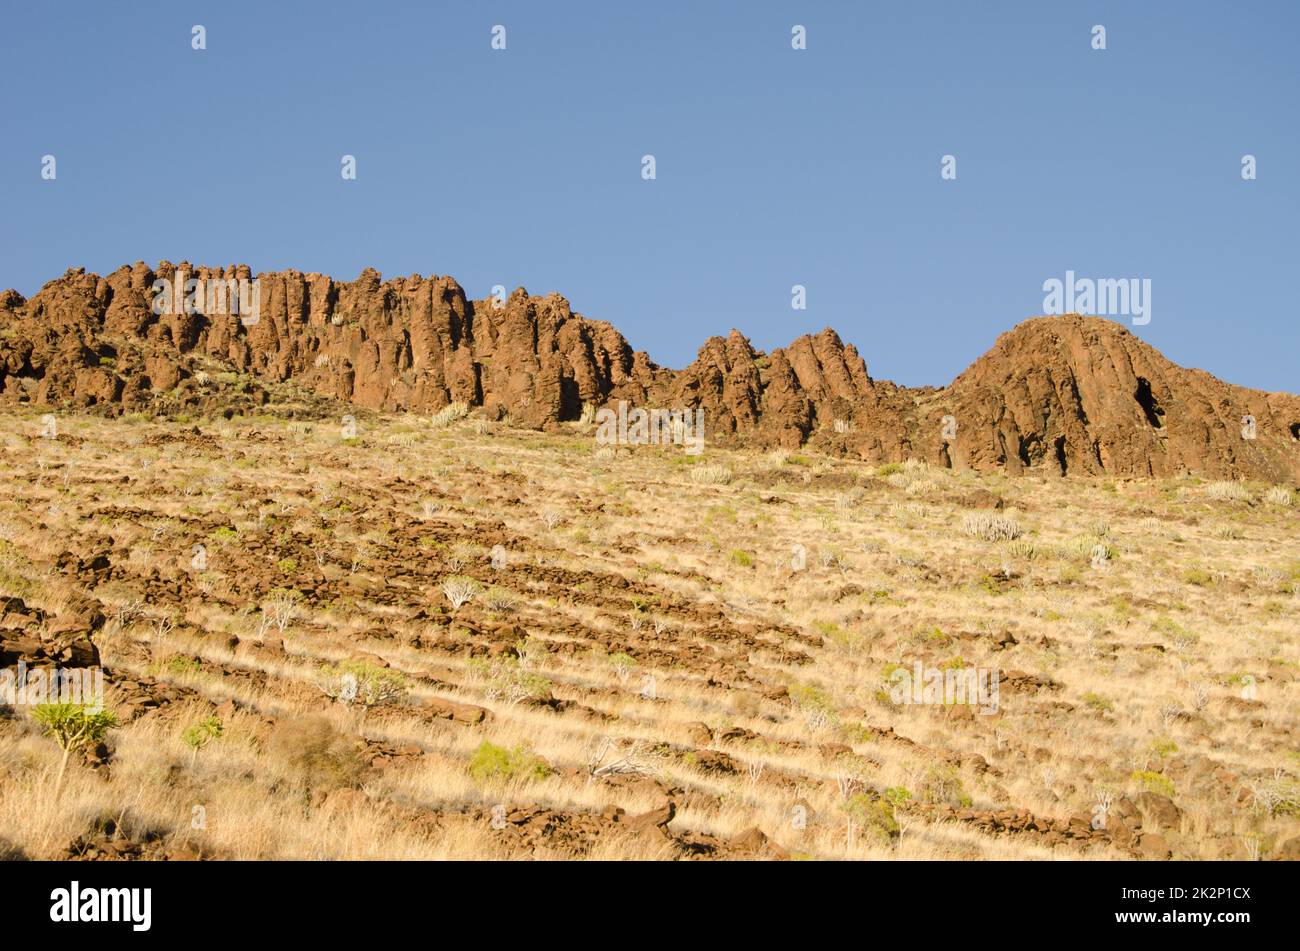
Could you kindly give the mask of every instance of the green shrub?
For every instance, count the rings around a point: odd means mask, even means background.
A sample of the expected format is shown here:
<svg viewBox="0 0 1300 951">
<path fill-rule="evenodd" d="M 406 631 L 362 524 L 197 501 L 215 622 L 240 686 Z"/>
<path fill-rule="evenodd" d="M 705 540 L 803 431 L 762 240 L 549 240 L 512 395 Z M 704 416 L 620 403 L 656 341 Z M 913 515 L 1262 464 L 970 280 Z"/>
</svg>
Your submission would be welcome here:
<svg viewBox="0 0 1300 951">
<path fill-rule="evenodd" d="M 471 757 L 468 768 L 471 777 L 480 784 L 496 781 L 530 781 L 545 778 L 550 772 L 548 765 L 523 745 L 510 749 L 493 744 L 484 740 Z"/>
<path fill-rule="evenodd" d="M 164 660 L 160 660 L 150 664 L 149 668 L 153 673 L 175 677 L 194 676 L 202 672 L 202 662 L 199 658 L 185 655 L 172 655 Z"/>
<path fill-rule="evenodd" d="M 431 428 L 443 428 L 468 416 L 469 410 L 468 404 L 464 402 L 453 402 L 432 415 L 429 420 Z"/>
<path fill-rule="evenodd" d="M 204 748 L 212 741 L 220 737 L 223 731 L 223 726 L 221 720 L 213 715 L 192 725 L 184 730 L 181 737 L 183 742 L 192 749 L 192 766 L 196 762 L 199 751 Z"/>
<path fill-rule="evenodd" d="M 368 711 L 371 707 L 397 702 L 406 695 L 408 689 L 406 678 L 399 672 L 362 660 L 347 660 L 334 665 L 324 665 L 318 670 L 317 683 L 326 695 L 341 702 L 357 705 Z"/>
<path fill-rule="evenodd" d="M 1163 759 L 1172 754 L 1178 751 L 1178 746 L 1172 739 L 1164 738 L 1155 741 L 1151 746 L 1150 750 L 1153 755 L 1160 759 Z"/>
<path fill-rule="evenodd" d="M 1024 532 L 1014 515 L 982 511 L 963 515 L 962 528 L 966 534 L 989 541 L 998 541 L 1002 542 L 1015 540 Z"/>
<path fill-rule="evenodd" d="M 1008 556 L 1033 560 L 1038 556 L 1038 551 L 1035 545 L 1030 541 L 1023 539 L 1018 539 L 1007 542 L 1004 547 Z"/>
<path fill-rule="evenodd" d="M 798 684 L 789 686 L 787 692 L 792 702 L 802 710 L 817 710 L 827 712 L 834 712 L 834 703 L 828 692 L 818 685 L 808 684 Z"/>
<path fill-rule="evenodd" d="M 55 740 L 63 752 L 53 797 L 56 801 L 61 794 L 68 759 L 73 750 L 96 745 L 103 741 L 109 729 L 116 725 L 116 719 L 111 713 L 90 705 L 69 702 L 40 704 L 34 707 L 32 715 L 47 736 Z"/>
<path fill-rule="evenodd" d="M 1199 635 L 1181 625 L 1170 617 L 1161 615 L 1152 625 L 1155 631 L 1177 642 L 1180 641 L 1195 644 L 1199 639 Z"/>
<path fill-rule="evenodd" d="M 898 836 L 900 830 L 894 812 L 894 805 L 886 799 L 876 798 L 866 793 L 856 793 L 840 806 L 859 827 L 862 834 L 875 837 L 887 842 Z"/>
<path fill-rule="evenodd" d="M 1131 775 L 1130 779 L 1146 791 L 1160 794 L 1172 798 L 1175 791 L 1174 783 L 1161 773 L 1147 770 L 1135 770 Z"/>
<path fill-rule="evenodd" d="M 945 803 L 955 807 L 969 807 L 973 801 L 963 788 L 960 777 L 953 767 L 933 765 L 927 771 L 919 789 L 919 794 L 921 801 L 932 804 Z"/>
<path fill-rule="evenodd" d="M 883 794 L 884 798 L 896 807 L 900 806 L 912 800 L 912 793 L 904 787 L 888 787 Z"/>
<path fill-rule="evenodd" d="M 606 659 L 622 677 L 636 667 L 637 663 L 635 659 L 626 653 L 621 652 L 609 655 Z"/>
<path fill-rule="evenodd" d="M 1113 710 L 1113 703 L 1108 699 L 1094 692 L 1087 692 L 1082 698 L 1084 703 L 1091 708 L 1100 712 L 1109 712 Z"/>
<path fill-rule="evenodd" d="M 491 701 L 501 700 L 511 705 L 530 700 L 548 700 L 551 696 L 552 683 L 546 678 L 528 670 L 518 657 L 504 655 L 494 658 L 478 658 L 471 661 L 469 666 L 484 680 L 484 696 Z"/>
<path fill-rule="evenodd" d="M 815 621 L 812 625 L 814 632 L 843 649 L 851 649 L 862 640 L 862 636 L 856 632 L 847 631 L 838 624 L 828 621 Z"/>
</svg>

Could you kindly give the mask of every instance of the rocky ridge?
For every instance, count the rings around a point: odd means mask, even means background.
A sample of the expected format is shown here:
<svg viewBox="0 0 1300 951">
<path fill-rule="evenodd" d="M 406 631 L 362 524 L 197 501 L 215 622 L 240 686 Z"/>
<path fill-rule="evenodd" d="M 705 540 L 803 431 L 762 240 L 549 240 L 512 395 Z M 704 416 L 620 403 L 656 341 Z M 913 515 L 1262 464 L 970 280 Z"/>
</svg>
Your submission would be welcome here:
<svg viewBox="0 0 1300 951">
<path fill-rule="evenodd" d="M 704 409 L 707 440 L 765 448 L 812 449 L 873 462 L 900 462 L 912 457 L 952 468 L 1066 475 L 1165 476 L 1183 474 L 1300 482 L 1300 396 L 1247 389 L 1174 364 L 1115 321 L 1077 315 L 1031 318 L 1006 333 L 948 387 L 907 388 L 872 378 L 859 351 L 829 329 L 763 354 L 737 331 L 705 341 L 693 363 L 679 372 L 656 365 L 608 323 L 577 315 L 561 295 L 534 296 L 519 287 L 505 301 L 471 300 L 451 277 L 382 278 L 371 268 L 349 283 L 295 270 L 255 275 L 260 285 L 259 320 L 248 327 L 234 314 L 152 313 L 155 279 L 176 280 L 178 271 L 203 280 L 254 279 L 247 265 L 209 268 L 163 262 L 154 269 L 140 262 L 102 277 L 73 268 L 27 300 L 15 291 L 0 292 L 0 401 L 87 411 L 186 414 L 207 409 L 200 384 L 214 373 L 239 374 L 246 405 L 265 400 L 264 387 L 290 383 L 318 397 L 382 412 L 432 413 L 456 401 L 525 427 L 545 429 L 581 418 L 585 404 Z"/>
</svg>

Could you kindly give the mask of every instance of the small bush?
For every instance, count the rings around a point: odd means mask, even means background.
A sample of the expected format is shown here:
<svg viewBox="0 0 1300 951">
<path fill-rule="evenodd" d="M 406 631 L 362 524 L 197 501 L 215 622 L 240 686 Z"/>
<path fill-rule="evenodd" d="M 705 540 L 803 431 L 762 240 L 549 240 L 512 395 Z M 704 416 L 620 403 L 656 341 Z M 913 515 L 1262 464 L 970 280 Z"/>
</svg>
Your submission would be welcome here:
<svg viewBox="0 0 1300 951">
<path fill-rule="evenodd" d="M 919 794 L 921 801 L 932 804 L 946 803 L 954 807 L 969 807 L 973 802 L 963 789 L 960 777 L 953 767 L 931 765 L 920 785 Z"/>
<path fill-rule="evenodd" d="M 430 417 L 430 425 L 435 428 L 443 428 L 466 417 L 469 412 L 469 404 L 462 402 L 453 402 Z"/>
<path fill-rule="evenodd" d="M 828 692 L 820 686 L 811 684 L 791 685 L 787 691 L 789 697 L 796 706 L 802 709 L 812 709 L 830 712 L 834 711 L 834 703 Z"/>
<path fill-rule="evenodd" d="M 1101 553 L 1107 562 L 1115 557 L 1115 549 L 1100 534 L 1082 534 L 1071 538 L 1058 548 L 1057 552 L 1058 556 L 1064 559 L 1082 559 L 1091 560 Z"/>
<path fill-rule="evenodd" d="M 373 707 L 399 701 L 406 695 L 408 689 L 405 676 L 398 672 L 363 660 L 347 660 L 334 665 L 323 666 L 318 672 L 318 685 L 326 695 L 343 703 L 360 706 L 367 710 Z"/>
<path fill-rule="evenodd" d="M 57 800 L 61 794 L 67 763 L 72 752 L 87 746 L 93 746 L 103 741 L 109 729 L 117 725 L 113 714 L 86 704 L 68 702 L 39 704 L 34 707 L 32 715 L 47 736 L 55 740 L 63 753 L 56 781 L 53 797 Z"/>
<path fill-rule="evenodd" d="M 1010 541 L 1019 537 L 1023 532 L 1014 516 L 983 512 L 965 514 L 963 521 L 963 530 L 966 534 L 981 538 L 987 541 Z"/>
<path fill-rule="evenodd" d="M 900 830 L 894 812 L 894 805 L 884 798 L 874 798 L 866 793 L 856 793 L 840 806 L 859 827 L 861 834 L 878 838 L 888 842 L 898 836 Z"/>
<path fill-rule="evenodd" d="M 196 760 L 198 753 L 212 741 L 220 737 L 223 732 L 223 726 L 221 720 L 213 715 L 192 725 L 184 730 L 181 737 L 183 742 L 193 750 L 192 764 Z"/>
<path fill-rule="evenodd" d="M 1145 791 L 1159 794 L 1172 798 L 1175 791 L 1174 783 L 1161 773 L 1148 770 L 1135 770 L 1131 775 L 1130 779 Z"/>
<path fill-rule="evenodd" d="M 1021 558 L 1032 561 L 1037 557 L 1038 552 L 1034 544 L 1026 540 L 1013 540 L 1007 544 L 1005 549 L 1008 556 L 1011 557 Z"/>
<path fill-rule="evenodd" d="M 1084 694 L 1083 701 L 1087 706 L 1099 712 L 1109 712 L 1113 710 L 1113 703 L 1108 699 L 1094 692 L 1089 692 Z"/>
<path fill-rule="evenodd" d="M 517 596 L 510 590 L 499 587 L 492 587 L 483 596 L 483 604 L 491 611 L 504 614 L 512 612 L 516 609 L 518 602 Z"/>
<path fill-rule="evenodd" d="M 827 691 L 818 685 L 793 685 L 788 688 L 788 695 L 809 730 L 815 733 L 834 728 L 838 725 L 839 719 L 833 698 Z"/>
<path fill-rule="evenodd" d="M 732 470 L 720 465 L 704 465 L 694 467 L 691 471 L 691 480 L 699 484 L 727 485 L 732 481 L 733 475 Z"/>
<path fill-rule="evenodd" d="M 614 669 L 616 674 L 621 681 L 625 681 L 637 664 L 636 660 L 626 653 L 621 652 L 610 655 L 605 658 Z"/>
<path fill-rule="evenodd" d="M 1293 495 L 1291 491 L 1281 486 L 1274 486 L 1267 491 L 1264 497 L 1264 501 L 1268 504 L 1281 507 L 1290 507 L 1293 503 Z"/>
<path fill-rule="evenodd" d="M 1154 631 L 1176 641 L 1183 640 L 1193 642 L 1199 641 L 1199 636 L 1167 615 L 1160 615 L 1151 625 Z"/>
<path fill-rule="evenodd" d="M 1159 739 L 1151 744 L 1150 753 L 1160 759 L 1163 759 L 1172 754 L 1178 751 L 1178 745 L 1171 739 Z"/>
<path fill-rule="evenodd" d="M 938 488 L 939 484 L 931 474 L 928 466 L 924 463 L 917 460 L 909 460 L 897 469 L 886 476 L 884 481 L 894 488 L 901 489 L 910 495 L 922 494 Z"/>
<path fill-rule="evenodd" d="M 478 783 L 539 780 L 546 777 L 550 771 L 548 765 L 524 746 L 518 746 L 510 750 L 484 740 L 471 757 L 468 768 L 471 777 Z"/>
<path fill-rule="evenodd" d="M 484 697 L 490 702 L 502 701 L 512 706 L 528 701 L 545 701 L 551 698 L 552 683 L 544 677 L 529 670 L 526 662 L 517 657 L 503 655 L 493 659 L 481 658 L 471 661 L 471 667 L 483 681 Z"/>
<path fill-rule="evenodd" d="M 884 798 L 896 807 L 902 806 L 913 798 L 911 792 L 904 787 L 888 787 L 883 794 Z"/>
<path fill-rule="evenodd" d="M 1253 498 L 1250 490 L 1243 484 L 1239 482 L 1218 481 L 1207 484 L 1203 490 L 1207 498 L 1217 501 L 1249 501 Z"/>
<path fill-rule="evenodd" d="M 480 585 L 473 579 L 461 576 L 456 576 L 446 580 L 442 586 L 442 592 L 456 610 L 473 599 L 481 590 Z"/>
<path fill-rule="evenodd" d="M 1255 809 L 1272 816 L 1300 816 L 1300 782 L 1278 769 L 1269 777 L 1248 781 L 1247 785 L 1252 792 Z"/>
<path fill-rule="evenodd" d="M 361 754 L 364 742 L 341 735 L 324 717 L 310 717 L 302 719 L 279 721 L 267 742 L 268 751 L 274 761 L 284 764 L 291 775 L 309 789 L 325 790 L 358 786 L 367 766 Z"/>
</svg>

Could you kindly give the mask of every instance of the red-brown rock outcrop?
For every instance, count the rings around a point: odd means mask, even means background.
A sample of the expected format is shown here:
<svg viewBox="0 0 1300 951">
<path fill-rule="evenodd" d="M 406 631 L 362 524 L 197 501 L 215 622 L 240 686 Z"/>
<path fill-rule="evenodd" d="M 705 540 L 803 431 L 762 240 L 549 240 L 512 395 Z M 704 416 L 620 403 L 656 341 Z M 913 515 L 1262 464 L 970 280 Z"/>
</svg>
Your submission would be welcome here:
<svg viewBox="0 0 1300 951">
<path fill-rule="evenodd" d="M 871 378 L 860 354 L 828 328 L 764 355 L 737 331 L 705 341 L 694 363 L 679 372 L 656 366 L 607 322 L 583 318 L 557 293 L 538 298 L 519 288 L 504 302 L 470 300 L 449 276 L 384 280 L 369 268 L 351 283 L 294 271 L 260 274 L 259 320 L 249 326 L 230 314 L 153 313 L 154 283 L 157 278 L 253 279 L 248 266 L 213 269 L 161 263 L 155 270 L 140 262 L 102 277 L 74 268 L 27 300 L 13 290 L 0 293 L 0 401 L 115 413 L 197 407 L 196 375 L 216 370 L 241 374 L 247 389 L 290 381 L 313 394 L 379 411 L 428 413 L 460 400 L 522 426 L 544 428 L 579 418 L 585 403 L 598 407 L 624 400 L 637 407 L 703 408 L 707 439 L 727 444 L 814 449 L 881 462 L 919 458 L 938 465 L 1055 474 L 1162 476 L 1181 473 L 1300 482 L 1300 397 L 1228 385 L 1203 371 L 1180 368 L 1113 320 L 1073 315 L 1030 319 L 1011 330 L 946 388 L 907 388 Z"/>
</svg>

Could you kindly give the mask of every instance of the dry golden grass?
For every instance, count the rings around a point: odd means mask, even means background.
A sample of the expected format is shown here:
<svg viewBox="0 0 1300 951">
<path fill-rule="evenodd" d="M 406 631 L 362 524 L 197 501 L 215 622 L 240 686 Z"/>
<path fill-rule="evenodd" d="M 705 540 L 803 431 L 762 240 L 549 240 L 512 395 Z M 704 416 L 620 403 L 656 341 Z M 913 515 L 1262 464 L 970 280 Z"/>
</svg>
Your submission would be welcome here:
<svg viewBox="0 0 1300 951">
<path fill-rule="evenodd" d="M 1153 807 L 1147 789 L 1170 795 L 1177 820 L 1143 822 L 1177 858 L 1274 856 L 1298 835 L 1300 567 L 1294 487 L 1166 481 L 1021 478 L 709 447 L 700 458 L 651 447 L 596 452 L 589 429 L 551 436 L 469 419 L 361 418 L 356 439 L 342 439 L 337 424 L 259 418 L 182 423 L 62 416 L 57 440 L 42 439 L 38 413 L 6 415 L 0 438 L 0 592 L 54 616 L 83 597 L 96 600 L 108 620 L 93 636 L 108 674 L 110 710 L 141 690 L 159 700 L 111 731 L 106 765 L 75 764 L 61 799 L 51 798 L 59 752 L 19 706 L 0 718 L 0 845 L 40 859 L 66 856 L 94 838 L 213 858 L 740 858 L 785 853 L 806 858 L 1112 858 L 1158 854 L 1158 846 L 1061 830 L 1108 798 Z M 1002 684 L 996 715 L 947 704 L 896 705 L 887 689 L 891 670 L 929 667 L 992 669 Z M 325 696 L 321 668 L 351 661 L 399 674 L 405 695 L 365 712 Z M 485 742 L 546 764 L 495 777 L 470 770 Z M 677 806 L 666 836 L 623 834 L 628 818 L 655 810 L 667 797 Z M 180 734 L 217 711 L 223 734 L 195 756 Z M 987 820 L 1009 811 L 1031 813 L 1036 826 L 1011 833 Z M 469 602 L 453 608 L 444 583 L 462 575 L 475 581 Z M 449 703 L 486 709 L 481 723 L 436 715 Z M 109 554 L 109 578 L 74 567 L 94 551 Z M 755 849 L 743 834 L 757 827 L 779 848 Z M 629 773 L 608 775 L 597 768 L 621 758 Z M 281 591 L 299 595 L 276 621 Z"/>
</svg>

